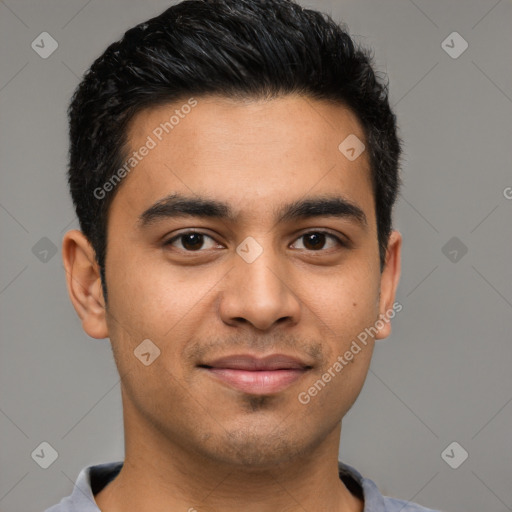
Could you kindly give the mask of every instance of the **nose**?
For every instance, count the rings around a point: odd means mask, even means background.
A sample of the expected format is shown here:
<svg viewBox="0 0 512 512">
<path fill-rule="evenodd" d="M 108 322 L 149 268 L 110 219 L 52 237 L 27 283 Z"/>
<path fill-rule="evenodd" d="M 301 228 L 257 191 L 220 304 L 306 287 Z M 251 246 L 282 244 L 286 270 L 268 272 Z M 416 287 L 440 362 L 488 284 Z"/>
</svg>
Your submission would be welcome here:
<svg viewBox="0 0 512 512">
<path fill-rule="evenodd" d="M 279 263 L 276 256 L 269 250 L 265 250 L 252 264 L 245 261 L 236 254 L 235 259 L 235 267 L 226 276 L 219 300 L 219 313 L 224 323 L 233 326 L 239 324 L 249 324 L 258 330 L 267 331 L 275 325 L 288 323 L 293 326 L 299 322 L 301 311 L 301 303 L 294 290 L 286 271 L 285 263 Z"/>
</svg>

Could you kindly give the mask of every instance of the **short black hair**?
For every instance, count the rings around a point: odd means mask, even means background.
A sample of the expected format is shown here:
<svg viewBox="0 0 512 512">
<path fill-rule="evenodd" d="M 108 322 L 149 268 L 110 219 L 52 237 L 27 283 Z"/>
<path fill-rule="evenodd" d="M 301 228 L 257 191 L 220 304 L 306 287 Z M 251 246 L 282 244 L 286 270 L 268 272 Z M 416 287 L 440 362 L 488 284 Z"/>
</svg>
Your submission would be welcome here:
<svg viewBox="0 0 512 512">
<path fill-rule="evenodd" d="M 313 99 L 332 101 L 349 107 L 363 125 L 371 170 L 376 213 L 381 271 L 384 267 L 387 246 L 392 227 L 392 211 L 400 185 L 399 168 L 401 141 L 397 133 L 397 123 L 388 101 L 388 81 L 383 80 L 373 68 L 373 51 L 355 43 L 344 24 L 335 22 L 329 15 L 303 8 L 291 0 L 186 0 L 167 9 L 161 14 L 126 31 L 120 40 L 110 45 L 85 74 L 74 93 L 69 107 L 70 139 L 68 180 L 80 227 L 94 249 L 106 301 L 105 267 L 108 208 L 119 186 L 98 198 L 95 192 L 111 179 L 127 158 L 127 131 L 130 120 L 140 111 L 187 97 L 213 94 L 238 99 L 270 99 L 289 94 L 301 94 Z"/>
</svg>

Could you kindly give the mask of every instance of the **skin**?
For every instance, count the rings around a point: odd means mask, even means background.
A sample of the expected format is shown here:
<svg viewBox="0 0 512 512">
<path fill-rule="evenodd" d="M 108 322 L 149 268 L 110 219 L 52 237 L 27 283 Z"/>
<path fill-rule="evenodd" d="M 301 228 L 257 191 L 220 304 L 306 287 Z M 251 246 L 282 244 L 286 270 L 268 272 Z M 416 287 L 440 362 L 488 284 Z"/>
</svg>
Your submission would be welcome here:
<svg viewBox="0 0 512 512">
<path fill-rule="evenodd" d="M 353 339 L 393 307 L 400 271 L 401 234 L 394 230 L 389 240 L 385 269 L 380 271 L 375 211 L 367 152 L 350 162 L 337 147 L 351 133 L 364 141 L 364 132 L 354 113 L 342 106 L 298 96 L 286 96 L 268 101 L 244 101 L 212 96 L 197 98 L 198 104 L 136 167 L 120 184 L 109 211 L 106 268 L 108 303 L 106 308 L 92 246 L 79 230 L 69 231 L 62 242 L 69 295 L 87 334 L 94 338 L 110 338 L 121 381 L 125 435 L 125 464 L 118 477 L 94 497 L 102 512 L 235 511 L 263 512 L 316 510 L 362 512 L 364 503 L 351 494 L 339 478 L 337 465 L 342 419 L 359 395 L 367 374 L 375 340 L 369 337 L 367 345 L 306 405 L 297 400 L 300 392 L 307 391 L 349 348 Z M 245 393 L 220 382 L 196 365 L 222 356 L 241 353 L 261 356 L 273 353 L 293 354 L 313 367 L 283 391 L 267 395 Z M 159 220 L 140 230 L 138 216 L 153 204 L 173 192 L 227 202 L 236 214 L 234 221 L 189 216 Z M 325 195 L 341 195 L 366 213 L 366 228 L 352 218 L 325 216 L 278 223 L 273 209 L 292 201 Z M 129 149 L 139 148 L 158 125 L 169 118 L 185 101 L 139 112 L 129 127 Z M 133 355 L 136 347 L 148 337 L 162 351 L 148 367 Z M 246 263 L 235 250 L 250 235 L 264 251 L 253 263 Z M 351 243 L 343 247 L 329 237 L 316 250 L 302 234 L 324 230 Z M 163 243 L 192 228 L 207 235 L 199 250 L 190 250 L 190 240 L 176 239 L 171 246 Z M 388 321 L 374 339 L 386 338 L 392 329 Z"/>
</svg>

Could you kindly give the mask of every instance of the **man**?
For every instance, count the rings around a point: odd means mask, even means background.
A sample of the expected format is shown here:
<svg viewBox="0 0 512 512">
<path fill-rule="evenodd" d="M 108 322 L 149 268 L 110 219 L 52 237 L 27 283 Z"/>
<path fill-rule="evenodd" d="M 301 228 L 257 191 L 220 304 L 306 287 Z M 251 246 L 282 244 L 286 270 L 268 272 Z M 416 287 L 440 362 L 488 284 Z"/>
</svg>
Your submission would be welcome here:
<svg viewBox="0 0 512 512">
<path fill-rule="evenodd" d="M 426 511 L 424 507 L 381 495 L 374 483 L 337 459 L 342 419 L 359 395 L 369 368 L 374 342 L 390 335 L 390 320 L 401 306 L 394 301 L 400 270 L 401 235 L 392 229 L 391 216 L 399 182 L 398 173 L 401 144 L 385 86 L 376 77 L 367 51 L 356 47 L 347 33 L 327 17 L 286 0 L 188 0 L 131 29 L 95 61 L 75 93 L 69 111 L 71 140 L 69 182 L 81 229 L 68 232 L 62 243 L 69 295 L 88 336 L 110 339 L 121 382 L 125 436 L 125 461 L 83 468 L 72 495 L 51 508 L 50 512 L 289 511 Z"/>
</svg>

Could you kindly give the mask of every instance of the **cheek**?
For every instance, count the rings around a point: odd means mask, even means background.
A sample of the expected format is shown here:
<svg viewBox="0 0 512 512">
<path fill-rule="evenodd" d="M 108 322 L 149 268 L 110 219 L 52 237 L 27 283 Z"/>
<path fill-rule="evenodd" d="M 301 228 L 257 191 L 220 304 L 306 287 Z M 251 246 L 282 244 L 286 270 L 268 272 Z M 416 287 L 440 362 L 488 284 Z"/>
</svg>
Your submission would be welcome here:
<svg viewBox="0 0 512 512">
<path fill-rule="evenodd" d="M 322 367 L 312 380 L 314 386 L 319 392 L 319 402 L 326 407 L 342 408 L 351 405 L 359 393 L 367 373 L 371 360 L 374 342 L 370 328 L 378 318 L 378 277 L 366 270 L 352 268 L 343 270 L 322 280 L 316 279 L 315 286 L 310 292 L 307 303 L 322 334 L 326 359 Z M 335 394 L 344 403 L 331 402 Z M 329 390 L 325 393 L 322 387 L 324 383 Z M 316 389 L 310 389 L 314 395 Z"/>
<path fill-rule="evenodd" d="M 114 318 L 118 320 L 121 325 L 135 337 L 139 337 L 160 339 L 166 335 L 173 326 L 180 321 L 198 300 L 197 293 L 193 293 L 197 288 L 193 286 L 185 279 L 171 272 L 170 265 L 163 265 L 147 259 L 140 258 L 123 265 L 112 265 L 113 269 L 109 274 L 107 283 L 109 298 L 109 308 Z"/>
<path fill-rule="evenodd" d="M 378 312 L 379 280 L 378 275 L 371 269 L 364 267 L 345 266 L 338 269 L 330 269 L 329 273 L 310 275 L 307 280 L 312 286 L 308 286 L 303 276 L 296 276 L 302 283 L 300 297 L 311 310 L 333 330 L 331 334 L 341 335 L 344 339 L 348 335 L 355 334 L 377 318 Z"/>
<path fill-rule="evenodd" d="M 109 330 L 113 346 L 118 355 L 117 359 L 128 371 L 133 365 L 133 352 L 143 340 L 150 339 L 161 352 L 158 362 L 174 374 L 181 375 L 186 372 L 180 355 L 191 339 L 207 321 L 210 325 L 215 313 L 213 301 L 217 288 L 226 269 L 188 267 L 176 268 L 162 257 L 152 264 L 146 263 L 132 264 L 130 269 L 118 267 L 111 273 L 109 281 L 109 309 L 112 317 L 109 323 Z"/>
<path fill-rule="evenodd" d="M 311 376 L 299 392 L 297 399 L 302 406 L 308 409 L 313 416 L 326 418 L 331 417 L 337 421 L 345 415 L 355 402 L 361 391 L 365 381 L 372 356 L 373 344 L 369 342 L 366 346 L 360 343 L 356 349 L 351 343 L 340 344 L 339 350 L 334 350 L 333 355 L 319 372 Z M 351 353 L 348 360 L 346 352 Z"/>
</svg>

